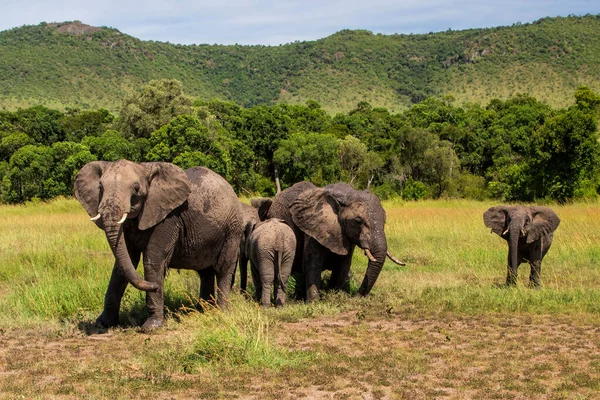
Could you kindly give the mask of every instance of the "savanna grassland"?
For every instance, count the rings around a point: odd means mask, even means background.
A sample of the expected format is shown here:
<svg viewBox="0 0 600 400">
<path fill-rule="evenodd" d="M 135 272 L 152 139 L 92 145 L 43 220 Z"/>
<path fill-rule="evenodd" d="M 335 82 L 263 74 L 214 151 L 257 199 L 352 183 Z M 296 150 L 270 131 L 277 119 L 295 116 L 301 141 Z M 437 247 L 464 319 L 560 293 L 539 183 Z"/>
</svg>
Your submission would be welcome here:
<svg viewBox="0 0 600 400">
<path fill-rule="evenodd" d="M 388 398 L 392 399 L 531 398 L 574 399 L 597 398 L 600 387 L 600 209 L 597 202 L 552 206 L 562 219 L 553 246 L 542 264 L 543 289 L 527 289 L 528 267 L 521 265 L 518 288 L 504 288 L 506 243 L 483 226 L 482 213 L 492 203 L 465 201 L 386 202 L 388 246 L 395 255 L 408 263 L 403 268 L 387 262 L 371 294 L 366 299 L 328 291 L 319 303 L 307 304 L 292 301 L 283 309 L 264 311 L 240 294 L 233 295 L 229 312 L 191 310 L 200 285 L 196 273 L 171 271 L 166 281 L 166 301 L 170 310 L 167 326 L 149 335 L 135 328 L 144 318 L 144 298 L 141 292 L 128 288 L 121 310 L 122 327 L 103 332 L 92 325 L 100 311 L 113 260 L 103 233 L 93 225 L 76 200 L 59 198 L 48 203 L 0 206 L 0 398 L 267 398 Z M 367 258 L 355 251 L 354 280 L 362 280 Z"/>
</svg>

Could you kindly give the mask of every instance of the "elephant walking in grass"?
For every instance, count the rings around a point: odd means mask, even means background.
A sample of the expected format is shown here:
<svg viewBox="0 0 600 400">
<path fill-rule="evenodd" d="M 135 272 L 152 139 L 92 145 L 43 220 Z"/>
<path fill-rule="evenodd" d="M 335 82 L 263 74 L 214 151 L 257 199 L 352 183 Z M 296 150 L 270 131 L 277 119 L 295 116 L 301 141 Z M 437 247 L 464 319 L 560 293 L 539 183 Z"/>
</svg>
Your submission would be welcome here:
<svg viewBox="0 0 600 400">
<path fill-rule="evenodd" d="M 309 301 L 318 300 L 321 286 L 321 272 L 326 269 L 331 270 L 330 287 L 334 289 L 342 289 L 348 281 L 353 252 L 356 246 L 363 250 L 369 259 L 367 270 L 359 290 L 360 295 L 367 295 L 371 290 L 381 271 L 386 257 L 400 265 L 405 265 L 393 257 L 388 250 L 384 228 L 386 215 L 379 199 L 368 191 L 359 191 L 344 183 L 338 183 L 319 188 L 308 182 L 300 182 L 284 190 L 273 199 L 260 199 L 252 203 L 258 208 L 261 219 L 268 218 L 280 218 L 292 227 L 297 239 L 296 254 L 292 272 L 303 271 L 306 285 L 306 299 Z"/>
<path fill-rule="evenodd" d="M 533 206 L 494 206 L 484 212 L 483 217 L 485 226 L 508 242 L 508 263 L 506 284 L 510 286 L 516 285 L 518 266 L 523 262 L 527 261 L 531 265 L 530 284 L 533 288 L 541 286 L 540 277 L 542 260 L 551 246 L 554 232 L 560 224 L 560 218 L 550 208 Z"/>
<path fill-rule="evenodd" d="M 105 296 L 104 310 L 96 321 L 99 326 L 108 327 L 118 325 L 121 300 L 128 283 L 140 290 L 146 291 L 146 304 L 149 316 L 143 325 L 144 329 L 156 328 L 164 324 L 164 302 L 163 283 L 168 268 L 197 270 L 201 278 L 200 296 L 203 300 L 212 301 L 217 297 L 217 303 L 221 308 L 227 305 L 233 273 L 237 261 L 242 225 L 241 207 L 233 188 L 220 176 L 207 168 L 197 167 L 184 171 L 171 163 L 157 162 L 140 164 L 125 160 L 113 162 L 93 161 L 82 167 L 75 179 L 75 195 L 97 226 L 105 231 L 106 237 L 116 260 Z M 139 260 L 143 258 L 144 280 L 136 271 Z M 218 298 L 215 294 L 215 276 L 218 289 Z"/>
<path fill-rule="evenodd" d="M 246 238 L 246 253 L 251 263 L 251 270 L 257 298 L 263 307 L 269 307 L 271 303 L 271 290 L 274 289 L 275 306 L 284 306 L 286 301 L 286 285 L 292 269 L 292 265 L 295 255 L 296 239 L 292 230 L 283 220 L 275 219 L 271 219 L 247 227 Z"/>
</svg>

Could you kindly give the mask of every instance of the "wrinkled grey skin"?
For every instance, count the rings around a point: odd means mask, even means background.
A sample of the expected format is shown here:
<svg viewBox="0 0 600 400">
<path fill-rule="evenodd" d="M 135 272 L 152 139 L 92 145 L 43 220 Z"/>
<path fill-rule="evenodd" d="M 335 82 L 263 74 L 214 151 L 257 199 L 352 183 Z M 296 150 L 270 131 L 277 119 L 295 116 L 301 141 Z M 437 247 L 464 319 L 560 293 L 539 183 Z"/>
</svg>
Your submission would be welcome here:
<svg viewBox="0 0 600 400">
<path fill-rule="evenodd" d="M 321 286 L 321 274 L 324 269 L 331 270 L 330 288 L 341 289 L 347 282 L 350 270 L 352 256 L 355 246 L 371 251 L 374 259 L 369 261 L 367 270 L 359 291 L 359 295 L 367 295 L 371 290 L 383 266 L 387 253 L 387 242 L 384 230 L 386 215 L 379 199 L 369 191 L 359 191 L 344 183 L 338 183 L 319 188 L 308 182 L 300 182 L 278 194 L 269 205 L 267 200 L 261 199 L 252 204 L 259 209 L 261 219 L 265 213 L 267 218 L 281 218 L 293 228 L 298 242 L 293 271 L 303 267 L 306 286 L 306 299 L 309 301 L 318 300 Z"/>
<path fill-rule="evenodd" d="M 260 221 L 257 209 L 250 205 L 241 202 L 243 225 L 244 230 L 240 242 L 239 258 L 240 274 L 240 286 L 242 291 L 246 291 L 247 287 L 247 268 L 249 257 L 246 251 L 246 242 L 248 234 L 252 231 L 255 225 Z"/>
<path fill-rule="evenodd" d="M 302 260 L 304 244 L 305 234 L 294 222 L 290 209 L 291 205 L 300 195 L 306 191 L 317 188 L 314 184 L 306 181 L 302 181 L 295 184 L 276 195 L 273 199 L 269 198 L 265 198 L 251 199 L 251 205 L 257 209 L 261 221 L 271 218 L 276 218 L 284 220 L 287 225 L 291 227 L 294 232 L 296 239 L 296 248 L 294 261 L 292 269 L 292 274 L 297 275 L 303 275 L 303 271 Z"/>
<path fill-rule="evenodd" d="M 275 306 L 284 306 L 286 299 L 286 285 L 291 272 L 295 253 L 296 241 L 293 231 L 282 219 L 270 219 L 259 223 L 251 227 L 247 227 L 246 253 L 251 263 L 252 276 L 258 299 L 263 307 L 269 307 L 271 303 L 271 290 L 274 289 Z"/>
<path fill-rule="evenodd" d="M 206 168 L 196 167 L 184 171 L 173 164 L 160 162 L 140 164 L 125 160 L 113 162 L 90 162 L 81 169 L 75 179 L 75 195 L 91 217 L 100 216 L 95 222 L 99 228 L 103 229 L 115 258 L 115 262 L 105 298 L 104 310 L 96 321 L 99 326 L 108 327 L 118 325 L 121 299 L 128 283 L 141 290 L 146 291 L 146 304 L 149 315 L 143 326 L 144 330 L 155 328 L 164 324 L 164 304 L 163 285 L 167 268 L 190 269 L 198 271 L 201 280 L 200 297 L 208 302 L 215 299 L 215 276 L 219 292 L 217 304 L 222 307 L 226 306 L 239 249 L 239 239 L 242 232 L 242 221 L 240 204 L 232 188 L 222 177 Z M 138 275 L 136 268 L 142 257 L 145 280 Z M 126 220 L 118 224 L 126 212 Z"/>
<path fill-rule="evenodd" d="M 533 288 L 541 286 L 540 277 L 542 260 L 551 246 L 554 232 L 560 224 L 560 218 L 548 207 L 507 206 L 494 206 L 483 213 L 484 225 L 508 242 L 509 248 L 506 284 L 510 286 L 516 285 L 518 266 L 523 262 L 527 261 L 531 265 L 530 284 Z"/>
</svg>

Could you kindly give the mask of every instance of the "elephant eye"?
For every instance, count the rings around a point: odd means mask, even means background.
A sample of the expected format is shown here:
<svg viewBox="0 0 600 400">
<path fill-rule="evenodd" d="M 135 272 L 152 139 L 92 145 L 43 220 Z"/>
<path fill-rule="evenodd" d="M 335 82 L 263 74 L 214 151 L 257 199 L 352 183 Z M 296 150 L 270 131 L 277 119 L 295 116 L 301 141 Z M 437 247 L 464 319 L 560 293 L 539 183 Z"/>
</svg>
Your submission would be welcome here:
<svg viewBox="0 0 600 400">
<path fill-rule="evenodd" d="M 354 220 L 357 223 L 355 224 L 362 225 L 364 223 L 363 219 L 360 217 L 355 217 Z"/>
<path fill-rule="evenodd" d="M 135 195 L 139 194 L 140 186 L 140 184 L 136 182 L 134 185 L 133 190 Z"/>
</svg>

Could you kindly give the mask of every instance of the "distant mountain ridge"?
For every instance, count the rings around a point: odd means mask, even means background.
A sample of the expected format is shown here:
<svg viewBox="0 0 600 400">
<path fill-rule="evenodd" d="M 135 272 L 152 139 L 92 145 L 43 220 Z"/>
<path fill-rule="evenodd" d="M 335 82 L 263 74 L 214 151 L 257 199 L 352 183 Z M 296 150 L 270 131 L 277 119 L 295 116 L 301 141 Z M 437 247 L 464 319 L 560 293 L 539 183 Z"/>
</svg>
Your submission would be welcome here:
<svg viewBox="0 0 600 400">
<path fill-rule="evenodd" d="M 450 95 L 460 102 L 486 103 L 493 98 L 506 98 L 517 93 L 527 93 L 556 107 L 571 104 L 575 88 L 583 84 L 600 92 L 600 14 L 539 19 L 533 23 L 485 29 L 475 29 L 415 35 L 381 35 L 362 30 L 344 30 L 322 39 L 276 46 L 214 45 L 181 45 L 136 39 L 113 28 L 88 26 L 78 21 L 24 26 L 0 32 L 0 109 L 13 109 L 38 104 L 56 108 L 72 107 L 117 109 L 128 92 L 156 78 L 174 78 L 181 81 L 187 93 L 198 98 L 230 100 L 245 106 L 279 102 L 302 103 L 312 98 L 331 112 L 348 111 L 361 101 L 398 111 L 427 97 Z"/>
</svg>

